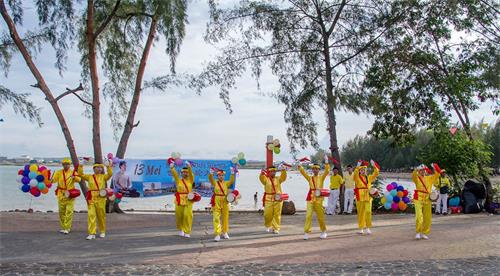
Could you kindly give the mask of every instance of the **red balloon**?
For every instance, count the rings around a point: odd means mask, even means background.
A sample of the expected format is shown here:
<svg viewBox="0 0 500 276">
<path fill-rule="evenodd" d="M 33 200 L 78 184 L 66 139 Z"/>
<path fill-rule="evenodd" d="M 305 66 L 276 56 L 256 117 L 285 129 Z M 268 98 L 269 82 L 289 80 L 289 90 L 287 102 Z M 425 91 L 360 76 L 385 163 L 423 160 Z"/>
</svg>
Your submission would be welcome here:
<svg viewBox="0 0 500 276">
<path fill-rule="evenodd" d="M 409 196 L 408 195 L 408 190 L 403 190 L 403 197 Z"/>
<path fill-rule="evenodd" d="M 121 193 L 116 193 L 115 196 L 117 199 L 121 199 L 123 196 L 123 194 Z"/>
<path fill-rule="evenodd" d="M 18 171 L 18 175 L 23 175 L 24 170 L 22 169 Z"/>
<path fill-rule="evenodd" d="M 39 187 L 31 187 L 30 189 L 30 193 L 34 196 L 40 195 L 41 191 L 37 188 Z"/>
</svg>

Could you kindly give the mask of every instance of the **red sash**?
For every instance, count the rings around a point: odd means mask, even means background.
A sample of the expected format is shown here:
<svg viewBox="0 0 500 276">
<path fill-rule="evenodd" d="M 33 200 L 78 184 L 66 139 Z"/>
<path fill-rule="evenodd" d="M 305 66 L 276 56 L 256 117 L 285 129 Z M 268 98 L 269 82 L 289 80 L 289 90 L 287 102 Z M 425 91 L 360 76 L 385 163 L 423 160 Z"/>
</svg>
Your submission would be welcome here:
<svg viewBox="0 0 500 276">
<path fill-rule="evenodd" d="M 426 191 L 420 190 L 415 189 L 414 196 L 414 200 L 418 200 L 419 196 L 418 195 L 419 192 L 427 194 L 429 194 L 428 190 L 425 183 L 425 179 L 423 179 L 423 177 L 419 175 L 418 177 L 423 186 L 425 190 Z"/>
<path fill-rule="evenodd" d="M 184 179 L 182 179 L 182 183 L 183 183 L 185 187 L 188 192 L 176 192 L 175 194 L 177 205 L 180 205 L 180 195 L 183 194 L 189 194 L 189 189 Z"/>
<path fill-rule="evenodd" d="M 95 174 L 91 175 L 93 176 L 94 181 L 97 188 L 96 190 L 94 189 L 95 190 L 90 190 L 90 189 L 86 192 L 86 196 L 87 204 L 89 204 L 89 202 L 92 198 L 92 193 L 90 192 L 95 191 L 100 191 L 98 182 L 96 178 Z"/>
<path fill-rule="evenodd" d="M 268 193 L 264 192 L 263 201 L 262 199 L 263 203 L 263 206 L 265 206 L 266 199 L 266 195 L 275 195 L 276 193 L 276 191 L 274 183 L 274 178 L 270 178 L 268 177 L 270 180 L 272 185 L 273 191 L 273 193 Z"/>
<path fill-rule="evenodd" d="M 226 196 L 222 187 L 223 186 L 221 186 L 219 181 L 217 181 L 217 184 L 219 188 L 222 192 L 222 194 L 216 194 L 214 189 L 214 193 L 211 198 L 211 202 L 210 202 L 212 207 L 216 206 L 215 205 L 215 196 Z"/>
<path fill-rule="evenodd" d="M 356 200 L 359 201 L 360 199 L 360 195 L 359 190 L 363 190 L 368 189 L 368 185 L 367 180 L 364 179 L 364 176 L 358 174 L 359 178 L 363 184 L 364 186 L 365 187 L 357 188 L 355 186 L 354 191 L 356 198 Z"/>
<path fill-rule="evenodd" d="M 55 191 L 55 195 L 57 196 L 58 195 L 58 191 L 60 190 L 64 191 L 67 190 L 67 182 L 64 169 L 62 171 L 64 184 L 64 188 L 60 188 L 59 185 L 57 187 Z"/>
<path fill-rule="evenodd" d="M 306 201 L 311 201 L 312 197 L 312 192 L 316 190 L 317 189 L 316 186 L 314 179 L 314 176 L 311 177 L 311 178 L 313 185 L 313 189 L 309 189 L 306 199 Z"/>
</svg>

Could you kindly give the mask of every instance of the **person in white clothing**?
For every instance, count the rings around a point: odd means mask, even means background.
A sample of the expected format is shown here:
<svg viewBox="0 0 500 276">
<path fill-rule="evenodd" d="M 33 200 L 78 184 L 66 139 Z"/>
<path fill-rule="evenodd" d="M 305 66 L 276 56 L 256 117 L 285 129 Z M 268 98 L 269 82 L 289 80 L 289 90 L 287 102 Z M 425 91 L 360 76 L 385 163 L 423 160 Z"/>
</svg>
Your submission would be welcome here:
<svg viewBox="0 0 500 276">
<path fill-rule="evenodd" d="M 345 189 L 344 194 L 344 214 L 351 214 L 352 212 L 354 201 L 354 192 L 355 184 L 354 180 L 353 169 L 351 165 L 347 165 L 347 171 L 344 175 L 344 185 Z"/>
<path fill-rule="evenodd" d="M 342 177 L 339 173 L 339 170 L 336 166 L 333 170 L 333 173 L 330 178 L 330 195 L 328 200 L 328 204 L 326 210 L 326 214 L 329 215 L 335 215 L 336 213 L 337 201 L 338 203 L 341 188 L 342 188 L 343 181 L 344 181 Z"/>
</svg>

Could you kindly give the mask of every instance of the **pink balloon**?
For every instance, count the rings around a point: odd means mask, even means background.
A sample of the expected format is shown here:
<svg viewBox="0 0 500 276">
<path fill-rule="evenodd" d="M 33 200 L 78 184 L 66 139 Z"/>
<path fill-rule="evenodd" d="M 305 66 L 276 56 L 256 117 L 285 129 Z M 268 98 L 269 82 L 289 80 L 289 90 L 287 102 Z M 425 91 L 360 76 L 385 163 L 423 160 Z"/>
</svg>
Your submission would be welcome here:
<svg viewBox="0 0 500 276">
<path fill-rule="evenodd" d="M 387 191 L 389 191 L 390 192 L 393 188 L 392 184 L 388 184 L 386 187 Z"/>
<path fill-rule="evenodd" d="M 108 153 L 107 156 L 108 159 L 113 159 L 113 154 L 112 153 Z"/>
<path fill-rule="evenodd" d="M 398 203 L 393 202 L 391 205 L 391 209 L 394 211 L 397 211 L 399 208 Z"/>
<path fill-rule="evenodd" d="M 175 160 L 175 165 L 180 166 L 184 163 L 183 162 L 182 159 L 178 158 L 176 159 Z"/>
</svg>

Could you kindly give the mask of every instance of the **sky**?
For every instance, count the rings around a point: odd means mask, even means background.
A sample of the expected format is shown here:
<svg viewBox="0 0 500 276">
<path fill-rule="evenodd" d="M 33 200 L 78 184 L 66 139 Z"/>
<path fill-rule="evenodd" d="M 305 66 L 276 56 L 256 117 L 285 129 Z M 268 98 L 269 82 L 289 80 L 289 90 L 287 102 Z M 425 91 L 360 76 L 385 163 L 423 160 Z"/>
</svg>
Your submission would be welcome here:
<svg viewBox="0 0 500 276">
<path fill-rule="evenodd" d="M 171 88 L 166 91 L 147 90 L 143 93 L 136 117 L 140 124 L 132 133 L 126 153 L 126 158 L 167 158 L 173 152 L 180 152 L 185 158 L 228 159 L 243 151 L 249 160 L 265 160 L 265 143 L 267 135 L 272 135 L 282 141 L 281 155 L 274 157 L 278 160 L 290 160 L 289 144 L 286 138 L 286 124 L 283 119 L 284 106 L 280 104 L 274 99 L 262 96 L 262 91 L 274 91 L 278 86 L 277 79 L 265 69 L 261 80 L 261 91 L 257 90 L 256 82 L 248 74 L 239 80 L 236 90 L 231 91 L 232 114 L 228 113 L 220 99 L 216 88 L 207 89 L 200 95 L 186 88 Z M 62 157 L 68 155 L 66 144 L 60 127 L 50 105 L 45 101 L 41 91 L 30 86 L 35 80 L 20 55 L 13 56 L 12 65 L 8 77 L 0 75 L 0 83 L 13 91 L 31 94 L 30 99 L 38 106 L 43 108 L 41 114 L 44 125 L 39 127 L 14 113 L 11 106 L 5 105 L 0 111 L 0 117 L 4 119 L 0 124 L 0 156 L 16 157 L 25 154 L 37 157 Z M 207 62 L 215 57 L 217 49 L 202 40 L 209 17 L 206 1 L 192 1 L 189 7 L 186 33 L 177 62 L 176 72 L 199 72 Z M 55 95 L 59 95 L 67 89 L 78 86 L 80 79 L 79 53 L 73 50 L 69 54 L 66 71 L 60 76 L 54 66 L 55 54 L 50 45 L 46 45 L 35 58 L 35 62 Z M 92 144 L 91 120 L 83 116 L 84 106 L 76 97 L 67 96 L 60 101 L 60 106 L 70 127 L 79 156 L 93 156 Z M 365 135 L 374 120 L 367 115 L 337 112 L 337 128 L 339 146 L 358 135 Z M 169 73 L 169 58 L 165 54 L 163 40 L 154 44 L 146 69 L 145 80 Z M 103 100 L 101 105 L 102 123 L 102 142 L 104 154 L 116 151 L 118 142 L 114 138 L 107 115 L 109 102 Z M 322 110 L 318 109 L 313 116 L 318 125 L 318 138 L 322 148 L 329 148 L 325 116 Z M 474 122 L 483 119 L 491 124 L 496 119 L 491 112 L 490 105 L 484 105 L 470 115 Z M 28 8 L 25 12 L 24 27 L 21 32 L 36 25 L 34 11 Z M 310 155 L 315 151 L 312 147 L 299 151 L 298 156 Z M 0 27 L 3 32 L 7 27 L 2 19 Z M 101 78 L 101 85 L 106 80 Z"/>
</svg>

